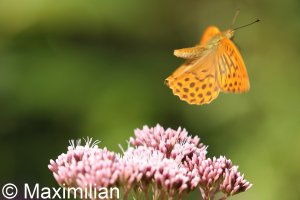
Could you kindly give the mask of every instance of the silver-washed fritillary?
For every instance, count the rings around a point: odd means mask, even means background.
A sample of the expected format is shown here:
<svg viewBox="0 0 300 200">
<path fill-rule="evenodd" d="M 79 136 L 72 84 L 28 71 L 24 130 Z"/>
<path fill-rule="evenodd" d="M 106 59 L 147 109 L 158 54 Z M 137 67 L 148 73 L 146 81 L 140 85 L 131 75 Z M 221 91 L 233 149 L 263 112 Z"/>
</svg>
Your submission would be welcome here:
<svg viewBox="0 0 300 200">
<path fill-rule="evenodd" d="M 250 87 L 247 71 L 242 57 L 236 46 L 231 40 L 234 34 L 234 31 L 238 29 L 229 29 L 223 32 L 221 32 L 216 26 L 209 26 L 204 32 L 199 44 L 195 47 L 179 49 L 174 51 L 174 55 L 181 58 L 187 59 L 187 61 L 182 65 L 170 76 L 166 79 L 166 83 L 172 90 L 175 95 L 179 96 L 180 99 L 189 103 L 198 105 L 207 104 L 218 97 L 220 91 L 227 93 L 240 93 L 247 92 Z M 247 25 L 257 22 L 260 20 L 257 20 Z"/>
</svg>

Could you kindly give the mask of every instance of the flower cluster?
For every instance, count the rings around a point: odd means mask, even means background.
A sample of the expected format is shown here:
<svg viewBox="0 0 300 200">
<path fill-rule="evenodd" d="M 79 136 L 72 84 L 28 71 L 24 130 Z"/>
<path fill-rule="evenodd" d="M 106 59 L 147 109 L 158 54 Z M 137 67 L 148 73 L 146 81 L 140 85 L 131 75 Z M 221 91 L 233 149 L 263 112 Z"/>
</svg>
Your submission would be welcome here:
<svg viewBox="0 0 300 200">
<path fill-rule="evenodd" d="M 252 185 L 243 178 L 245 177 L 238 172 L 238 167 L 232 164 L 230 160 L 222 156 L 218 158 L 206 158 L 207 151 L 207 147 L 200 142 L 200 138 L 189 136 L 185 129 L 178 128 L 177 130 L 165 129 L 158 124 L 156 127 L 152 128 L 145 126 L 141 129 L 135 130 L 135 137 L 130 138 L 130 142 L 131 146 L 121 154 L 116 154 L 105 149 L 101 149 L 89 139 L 83 147 L 80 143 L 71 142 L 67 153 L 61 155 L 55 160 L 50 161 L 49 168 L 52 172 L 57 182 L 64 187 L 79 187 L 83 188 L 89 185 L 97 188 L 102 187 L 112 187 L 117 186 L 123 188 L 123 199 L 127 199 L 129 195 L 134 195 L 135 199 L 141 199 L 142 195 L 146 199 L 158 199 L 182 199 L 198 187 L 204 200 L 213 199 L 217 193 L 222 193 L 222 199 L 226 199 L 231 196 L 249 189 Z"/>
<path fill-rule="evenodd" d="M 92 140 L 88 138 L 85 145 L 83 146 L 80 145 L 80 140 L 78 140 L 76 145 L 72 140 L 66 154 L 62 154 L 55 160 L 50 160 L 49 168 L 53 173 L 54 177 L 58 183 L 62 186 L 69 187 L 73 187 L 86 188 L 90 185 L 97 188 L 104 187 L 110 187 L 116 184 L 119 178 L 119 169 L 118 162 L 116 154 L 107 150 L 106 148 L 102 149 L 98 148 L 97 142 L 92 143 Z M 83 194 L 86 196 L 94 196 L 94 194 Z"/>
</svg>

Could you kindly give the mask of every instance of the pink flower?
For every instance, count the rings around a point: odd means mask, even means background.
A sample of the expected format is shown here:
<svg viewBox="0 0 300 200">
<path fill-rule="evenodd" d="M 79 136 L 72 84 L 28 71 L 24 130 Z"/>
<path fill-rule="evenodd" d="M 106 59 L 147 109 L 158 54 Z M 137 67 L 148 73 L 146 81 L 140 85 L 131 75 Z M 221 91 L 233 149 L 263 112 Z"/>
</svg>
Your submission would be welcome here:
<svg viewBox="0 0 300 200">
<path fill-rule="evenodd" d="M 207 152 L 206 149 L 207 147 L 200 143 L 200 138 L 196 136 L 194 137 L 188 136 L 188 132 L 184 129 L 179 128 L 175 130 L 169 128 L 166 130 L 158 124 L 153 128 L 149 128 L 148 126 L 144 126 L 142 130 L 140 129 L 135 129 L 135 138 L 130 137 L 130 143 L 135 146 L 142 146 L 154 148 L 163 153 L 164 157 L 174 160 L 179 165 L 186 170 L 185 176 L 186 180 L 183 182 L 187 185 L 185 189 L 190 191 L 197 187 L 200 179 L 198 175 L 196 170 L 190 167 L 189 165 L 193 165 L 193 162 L 195 158 L 205 161 Z"/>
<path fill-rule="evenodd" d="M 241 175 L 240 172 L 236 171 L 238 170 L 238 167 L 237 166 L 233 166 L 233 167 L 229 169 L 225 169 L 224 177 L 224 181 L 221 183 L 220 187 L 223 192 L 224 193 L 228 196 L 231 196 L 247 190 L 252 187 L 252 184 L 251 184 L 244 179 L 244 175 Z"/>
<path fill-rule="evenodd" d="M 67 152 L 60 155 L 55 161 L 51 160 L 48 167 L 52 171 L 55 178 L 58 183 L 67 187 L 78 187 L 85 188 L 89 186 L 102 187 L 110 187 L 116 184 L 118 180 L 119 174 L 118 161 L 115 153 L 109 151 L 105 148 L 100 150 L 95 142 L 92 144 L 90 138 L 86 142 L 85 146 L 80 146 L 80 141 L 75 145 L 73 140 L 69 147 Z"/>
<path fill-rule="evenodd" d="M 200 187 L 202 187 L 211 191 L 215 185 L 219 181 L 223 178 L 223 174 L 226 169 L 231 168 L 232 164 L 230 160 L 228 160 L 224 157 L 216 158 L 215 157 L 212 159 L 208 158 L 208 159 L 202 161 L 197 165 L 195 165 L 198 170 L 198 171 L 200 178 L 200 182 L 199 180 Z"/>
<path fill-rule="evenodd" d="M 168 158 L 171 158 L 176 160 L 182 162 L 188 158 L 186 157 L 190 157 L 194 154 L 200 155 L 205 157 L 206 153 L 206 147 L 200 142 L 200 138 L 197 136 L 194 137 L 188 136 L 188 132 L 184 129 L 179 128 L 175 130 L 169 128 L 166 130 L 158 124 L 153 128 L 149 128 L 148 126 L 144 126 L 142 130 L 140 129 L 136 129 L 134 135 L 135 133 L 135 138 L 131 137 L 130 139 L 130 143 L 135 146 L 144 146 L 151 147 L 160 151 Z"/>
<path fill-rule="evenodd" d="M 179 194 L 188 188 L 188 183 L 189 179 L 186 168 L 182 167 L 176 160 L 167 158 L 165 156 L 163 153 L 151 147 L 139 146 L 135 148 L 130 147 L 125 151 L 123 156 L 120 159 L 120 179 L 127 187 L 127 189 L 139 185 L 142 187 L 147 187 L 150 183 L 154 184 L 159 188 L 163 190 L 163 192 L 169 195 L 175 195 Z"/>
<path fill-rule="evenodd" d="M 153 180 L 155 171 L 156 170 L 158 166 L 164 158 L 164 157 L 163 153 L 152 148 L 149 148 L 141 146 L 139 147 L 135 147 L 137 148 L 130 147 L 125 151 L 123 156 L 120 157 L 119 162 L 120 173 L 120 178 L 122 182 L 127 184 L 130 189 L 132 185 L 138 184 L 141 181 L 147 184 Z"/>
<path fill-rule="evenodd" d="M 86 188 L 87 186 L 100 187 L 106 187 L 119 186 L 124 189 L 123 199 L 127 199 L 131 192 L 138 198 L 143 192 L 147 200 L 149 190 L 153 192 L 153 200 L 162 199 L 180 199 L 194 189 L 199 188 L 204 200 L 213 199 L 216 194 L 222 192 L 224 195 L 223 199 L 249 189 L 252 185 L 243 178 L 245 177 L 239 173 L 237 166 L 233 166 L 231 161 L 225 157 L 214 158 L 206 158 L 207 151 L 207 147 L 200 143 L 200 138 L 188 136 L 185 130 L 180 128 L 176 131 L 171 129 L 166 130 L 159 125 L 151 129 L 146 126 L 141 130 L 137 129 L 135 132 L 135 138 L 130 138 L 130 142 L 133 146 L 124 151 L 122 155 L 116 154 L 107 150 L 98 148 L 98 142 L 92 143 L 92 139 L 87 139 L 85 146 L 80 144 L 80 141 L 75 145 L 73 140 L 66 153 L 61 155 L 55 160 L 50 161 L 49 167 L 58 183 L 63 186 L 70 187 L 77 187 Z"/>
<path fill-rule="evenodd" d="M 189 178 L 187 174 L 188 174 L 188 172 L 186 168 L 180 166 L 175 160 L 171 159 L 165 158 L 156 166 L 157 168 L 155 172 L 154 180 L 158 187 L 162 187 L 165 192 L 171 197 L 173 197 L 179 194 L 179 195 L 186 190 L 189 190 L 188 186 Z"/>
</svg>

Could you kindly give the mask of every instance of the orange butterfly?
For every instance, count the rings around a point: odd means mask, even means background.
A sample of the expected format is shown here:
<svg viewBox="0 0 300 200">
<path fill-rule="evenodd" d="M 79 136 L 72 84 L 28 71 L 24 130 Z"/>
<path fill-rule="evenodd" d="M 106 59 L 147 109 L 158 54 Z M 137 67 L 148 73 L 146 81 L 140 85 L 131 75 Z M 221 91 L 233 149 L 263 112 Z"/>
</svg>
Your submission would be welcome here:
<svg viewBox="0 0 300 200">
<path fill-rule="evenodd" d="M 178 49 L 174 51 L 174 55 L 181 58 L 187 59 L 187 61 L 182 65 L 170 76 L 165 80 L 166 84 L 170 87 L 175 95 L 179 96 L 180 99 L 189 103 L 199 105 L 208 104 L 218 96 L 220 91 L 227 93 L 238 93 L 247 92 L 250 87 L 249 81 L 245 65 L 242 57 L 234 43 L 230 40 L 234 36 L 234 31 L 238 29 L 252 24 L 260 20 L 256 20 L 256 21 L 241 27 L 234 29 L 228 29 L 227 31 L 221 32 L 216 26 L 209 26 L 204 32 L 199 45 L 189 48 Z"/>
</svg>

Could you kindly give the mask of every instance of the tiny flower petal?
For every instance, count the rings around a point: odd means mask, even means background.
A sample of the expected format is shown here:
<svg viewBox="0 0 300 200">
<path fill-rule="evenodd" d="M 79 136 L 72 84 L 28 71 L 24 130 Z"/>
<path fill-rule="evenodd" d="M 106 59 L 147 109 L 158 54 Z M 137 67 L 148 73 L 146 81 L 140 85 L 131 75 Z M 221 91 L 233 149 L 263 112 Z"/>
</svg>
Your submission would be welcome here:
<svg viewBox="0 0 300 200">
<path fill-rule="evenodd" d="M 220 188 L 224 194 L 225 193 L 227 196 L 231 196 L 247 190 L 251 188 L 252 184 L 251 184 L 244 179 L 244 176 L 240 174 L 241 173 L 237 171 L 238 169 L 238 167 L 237 166 L 233 166 L 233 167 L 229 169 L 225 169 L 224 178 L 223 182 L 221 183 Z"/>
</svg>

